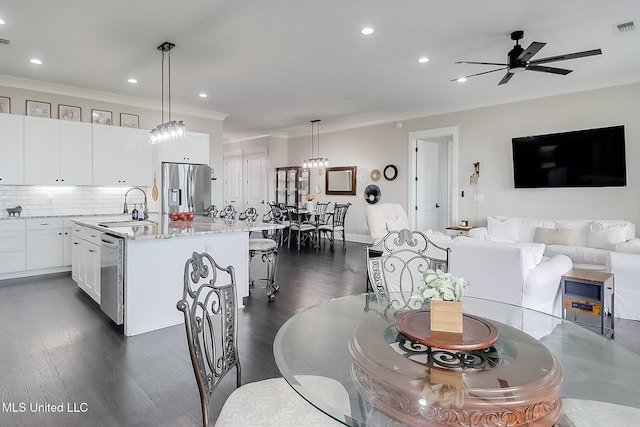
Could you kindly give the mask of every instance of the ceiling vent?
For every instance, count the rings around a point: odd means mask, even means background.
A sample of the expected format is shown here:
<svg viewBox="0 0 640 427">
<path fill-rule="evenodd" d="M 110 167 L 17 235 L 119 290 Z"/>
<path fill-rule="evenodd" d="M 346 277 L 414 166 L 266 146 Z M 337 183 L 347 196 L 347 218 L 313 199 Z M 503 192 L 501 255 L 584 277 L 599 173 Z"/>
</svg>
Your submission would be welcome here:
<svg viewBox="0 0 640 427">
<path fill-rule="evenodd" d="M 9 40 L 0 38 L 0 45 L 9 45 L 10 43 L 10 41 Z"/>
<path fill-rule="evenodd" d="M 627 22 L 626 22 L 615 25 L 615 28 L 618 34 L 627 34 L 635 31 L 635 25 L 634 21 L 629 21 Z"/>
</svg>

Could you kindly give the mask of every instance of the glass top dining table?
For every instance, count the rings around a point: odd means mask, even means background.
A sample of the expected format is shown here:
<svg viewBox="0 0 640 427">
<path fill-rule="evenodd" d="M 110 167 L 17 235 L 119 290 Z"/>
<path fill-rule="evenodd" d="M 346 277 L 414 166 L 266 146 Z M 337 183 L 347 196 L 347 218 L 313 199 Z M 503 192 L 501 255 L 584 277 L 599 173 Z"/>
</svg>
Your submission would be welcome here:
<svg viewBox="0 0 640 427">
<path fill-rule="evenodd" d="M 285 380 L 305 399 L 322 412 L 345 425 L 356 426 L 446 425 L 457 426 L 513 426 L 524 425 L 564 427 L 610 425 L 614 418 L 622 425 L 635 425 L 640 419 L 640 357 L 616 342 L 569 321 L 520 307 L 471 297 L 462 299 L 465 316 L 487 320 L 499 330 L 499 338 L 489 349 L 466 352 L 428 347 L 408 340 L 397 331 L 395 321 L 398 312 L 380 307 L 373 294 L 360 294 L 322 302 L 297 313 L 280 328 L 274 342 L 275 361 Z M 324 378 L 338 385 L 348 402 L 339 402 L 326 387 L 319 387 L 311 378 Z M 601 425 L 597 419 L 608 420 Z"/>
</svg>

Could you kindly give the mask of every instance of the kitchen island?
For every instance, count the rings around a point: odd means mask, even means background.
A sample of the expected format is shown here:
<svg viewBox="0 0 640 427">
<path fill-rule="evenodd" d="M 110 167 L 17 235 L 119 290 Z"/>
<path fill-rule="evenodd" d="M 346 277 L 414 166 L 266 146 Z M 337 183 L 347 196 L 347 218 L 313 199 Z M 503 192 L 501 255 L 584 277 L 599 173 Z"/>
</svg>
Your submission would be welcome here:
<svg viewBox="0 0 640 427">
<path fill-rule="evenodd" d="M 177 301 L 182 297 L 184 265 L 194 252 L 207 252 L 222 266 L 232 265 L 235 271 L 238 303 L 242 304 L 243 298 L 249 295 L 249 232 L 283 227 L 279 225 L 249 221 L 214 219 L 206 217 L 195 217 L 193 221 L 172 221 L 165 215 L 152 215 L 149 222 L 124 222 L 124 218 L 109 218 L 75 219 L 76 224 L 122 239 L 124 249 L 122 257 L 123 275 L 124 334 L 130 336 L 182 323 L 184 317 L 176 308 Z"/>
</svg>

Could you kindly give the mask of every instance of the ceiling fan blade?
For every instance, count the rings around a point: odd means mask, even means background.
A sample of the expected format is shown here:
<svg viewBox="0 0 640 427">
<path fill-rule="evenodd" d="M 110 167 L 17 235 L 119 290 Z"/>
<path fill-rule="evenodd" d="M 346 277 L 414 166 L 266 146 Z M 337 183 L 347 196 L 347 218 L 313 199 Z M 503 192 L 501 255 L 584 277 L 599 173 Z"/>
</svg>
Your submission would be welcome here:
<svg viewBox="0 0 640 427">
<path fill-rule="evenodd" d="M 514 74 L 509 72 L 507 72 L 503 78 L 502 78 L 498 84 L 499 85 L 505 84 L 512 78 Z"/>
<path fill-rule="evenodd" d="M 466 78 L 467 78 L 490 73 L 503 70 L 508 68 L 506 66 L 501 68 L 491 70 L 489 71 L 481 72 L 465 76 L 463 77 Z M 460 78 L 456 78 L 449 81 L 456 81 Z"/>
<path fill-rule="evenodd" d="M 467 64 L 486 65 L 506 66 L 509 64 L 503 63 L 484 62 L 464 61 L 457 61 L 454 63 L 459 64 Z"/>
<path fill-rule="evenodd" d="M 550 62 L 566 60 L 579 58 L 597 55 L 603 54 L 602 53 L 601 49 L 596 49 L 592 50 L 580 52 L 577 52 L 569 54 L 560 55 L 552 57 L 538 59 L 536 60 L 530 61 L 531 66 L 532 65 L 546 63 Z"/>
<path fill-rule="evenodd" d="M 572 72 L 573 70 L 564 69 L 560 68 L 544 66 L 534 65 L 530 65 L 525 69 L 528 71 L 534 71 L 550 73 L 558 74 L 562 75 L 566 75 Z"/>
<path fill-rule="evenodd" d="M 535 42 L 535 41 L 530 44 L 528 48 L 521 53 L 516 59 L 516 61 L 528 62 L 536 53 L 546 45 L 546 43 L 540 42 Z"/>
</svg>

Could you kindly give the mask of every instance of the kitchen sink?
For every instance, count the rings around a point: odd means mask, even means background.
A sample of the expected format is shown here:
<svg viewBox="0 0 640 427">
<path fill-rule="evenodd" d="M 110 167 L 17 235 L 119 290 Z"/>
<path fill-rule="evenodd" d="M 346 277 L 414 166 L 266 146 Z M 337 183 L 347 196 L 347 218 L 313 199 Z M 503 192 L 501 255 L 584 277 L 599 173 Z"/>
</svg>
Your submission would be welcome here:
<svg viewBox="0 0 640 427">
<path fill-rule="evenodd" d="M 147 220 L 116 220 L 112 221 L 108 221 L 100 222 L 97 224 L 102 227 L 108 228 L 121 227 L 144 226 L 154 225 L 157 224 L 153 221 Z"/>
</svg>

